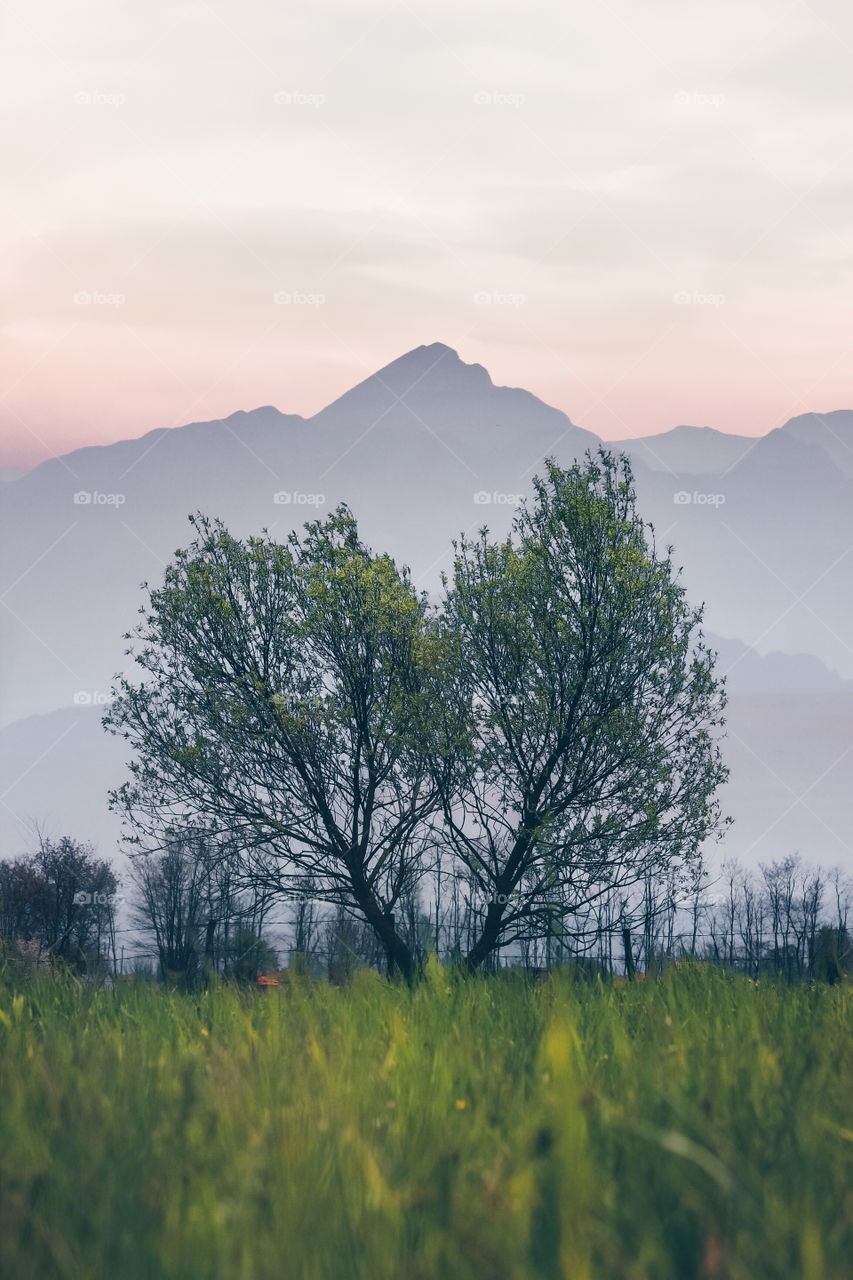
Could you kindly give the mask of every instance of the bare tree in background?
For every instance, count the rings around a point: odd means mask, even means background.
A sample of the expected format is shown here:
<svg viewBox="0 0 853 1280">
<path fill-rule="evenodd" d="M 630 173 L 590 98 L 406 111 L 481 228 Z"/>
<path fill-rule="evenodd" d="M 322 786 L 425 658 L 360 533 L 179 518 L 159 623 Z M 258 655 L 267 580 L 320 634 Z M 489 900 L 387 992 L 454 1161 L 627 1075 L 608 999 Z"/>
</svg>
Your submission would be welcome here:
<svg viewBox="0 0 853 1280">
<path fill-rule="evenodd" d="M 262 935 L 270 897 L 242 881 L 239 853 L 228 844 L 216 843 L 207 832 L 178 827 L 167 832 L 165 846 L 151 852 L 132 854 L 131 878 L 136 890 L 133 902 L 133 920 L 143 937 L 154 943 L 163 979 L 191 986 L 208 973 L 216 972 L 248 979 L 261 967 L 274 965 L 274 957 Z"/>
</svg>

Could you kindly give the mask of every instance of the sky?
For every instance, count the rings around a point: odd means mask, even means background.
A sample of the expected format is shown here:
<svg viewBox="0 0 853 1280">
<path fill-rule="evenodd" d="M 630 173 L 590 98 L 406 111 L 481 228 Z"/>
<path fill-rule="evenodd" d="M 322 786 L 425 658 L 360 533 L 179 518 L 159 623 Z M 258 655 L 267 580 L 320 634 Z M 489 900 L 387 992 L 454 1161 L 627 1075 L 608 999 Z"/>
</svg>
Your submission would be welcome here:
<svg viewBox="0 0 853 1280">
<path fill-rule="evenodd" d="M 663 431 L 683 423 L 758 436 L 801 412 L 853 407 L 851 347 L 853 343 L 853 11 L 848 0 L 802 2 L 623 0 L 568 6 L 483 0 L 381 3 L 364 0 L 158 2 L 11 0 L 0 18 L 3 192 L 0 207 L 0 467 L 29 467 L 54 454 L 267 404 L 308 416 L 411 347 L 440 340 L 487 367 L 496 383 L 523 386 L 608 440 Z"/>
</svg>

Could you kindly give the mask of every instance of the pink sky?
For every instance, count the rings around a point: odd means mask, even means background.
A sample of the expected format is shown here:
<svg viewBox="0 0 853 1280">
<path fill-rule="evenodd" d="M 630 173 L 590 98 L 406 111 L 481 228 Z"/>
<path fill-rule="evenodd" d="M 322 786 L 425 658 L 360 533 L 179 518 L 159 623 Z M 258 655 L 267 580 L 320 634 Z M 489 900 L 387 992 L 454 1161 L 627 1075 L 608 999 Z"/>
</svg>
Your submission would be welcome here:
<svg viewBox="0 0 853 1280">
<path fill-rule="evenodd" d="M 574 422 L 608 439 L 658 433 L 684 422 L 744 435 L 760 435 L 798 413 L 848 407 L 853 403 L 845 371 L 825 378 L 811 391 L 808 374 L 792 378 L 780 359 L 771 377 L 734 346 L 719 351 L 718 372 L 711 374 L 703 358 L 674 334 L 659 345 L 654 361 L 627 350 L 622 367 L 634 367 L 621 377 L 592 351 L 575 360 L 562 353 L 492 345 L 481 340 L 429 331 L 400 338 L 359 342 L 355 349 L 327 348 L 290 337 L 262 343 L 234 358 L 234 349 L 223 343 L 204 350 L 187 335 L 182 343 L 147 333 L 145 357 L 136 352 L 131 334 L 84 333 L 62 350 L 46 354 L 4 399 L 2 466 L 28 468 L 59 452 L 140 435 L 153 428 L 225 416 L 239 409 L 274 403 L 280 410 L 310 416 L 362 378 L 420 342 L 445 341 L 457 348 L 463 361 L 484 363 L 495 383 L 522 386 L 565 411 Z"/>
<path fill-rule="evenodd" d="M 606 439 L 655 433 L 685 422 L 749 436 L 764 433 L 800 412 L 852 408 L 853 131 L 853 10 L 832 0 L 780 10 L 776 2 L 727 0 L 706 11 L 646 0 L 641 12 L 628 0 L 574 14 L 540 0 L 523 9 L 507 0 L 415 0 L 403 7 L 372 0 L 320 0 L 300 14 L 264 0 L 248 11 L 235 0 L 131 10 L 94 0 L 83 14 L 53 0 L 32 0 L 7 14 L 0 98 L 17 123 L 4 144 L 4 203 L 0 219 L 0 467 L 31 466 L 53 454 L 268 404 L 307 416 L 413 346 L 440 340 L 487 367 L 496 383 L 523 386 Z"/>
</svg>

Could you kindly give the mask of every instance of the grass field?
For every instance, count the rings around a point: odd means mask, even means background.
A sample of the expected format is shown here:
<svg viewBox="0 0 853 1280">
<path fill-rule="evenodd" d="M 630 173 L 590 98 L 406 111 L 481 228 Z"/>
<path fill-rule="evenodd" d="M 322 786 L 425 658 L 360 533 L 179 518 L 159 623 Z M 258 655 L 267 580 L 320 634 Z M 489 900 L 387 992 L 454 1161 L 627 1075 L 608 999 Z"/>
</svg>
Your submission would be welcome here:
<svg viewBox="0 0 853 1280">
<path fill-rule="evenodd" d="M 0 992 L 0 1274 L 12 1280 L 261 1280 L 464 1280 L 471 1278 L 588 1277 L 848 1280 L 853 1273 L 853 987 L 760 985 L 700 968 L 621 988 L 556 976 L 532 986 L 518 974 L 464 981 L 435 964 L 414 993 L 363 974 L 346 989 L 311 983 L 257 994 L 222 988 L 190 995 L 144 987 L 97 991 L 49 981 Z"/>
</svg>

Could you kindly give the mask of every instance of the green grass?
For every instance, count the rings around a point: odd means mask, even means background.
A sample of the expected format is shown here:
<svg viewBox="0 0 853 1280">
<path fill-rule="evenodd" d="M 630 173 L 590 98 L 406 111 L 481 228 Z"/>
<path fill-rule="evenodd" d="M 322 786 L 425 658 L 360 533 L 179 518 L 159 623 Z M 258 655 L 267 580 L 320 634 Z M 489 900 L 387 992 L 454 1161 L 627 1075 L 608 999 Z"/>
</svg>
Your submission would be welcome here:
<svg viewBox="0 0 853 1280">
<path fill-rule="evenodd" d="M 413 993 L 364 974 L 345 990 L 317 984 L 261 993 L 216 989 L 194 996 L 143 987 L 99 992 L 57 982 L 0 990 L 0 1274 L 18 1280 L 262 1280 L 466 1280 L 472 1278 L 584 1277 L 850 1280 L 853 1262 L 853 988 L 759 985 L 699 968 L 628 987 L 574 983 L 561 975 L 533 987 L 516 975 L 464 981 L 435 965 Z"/>
</svg>

